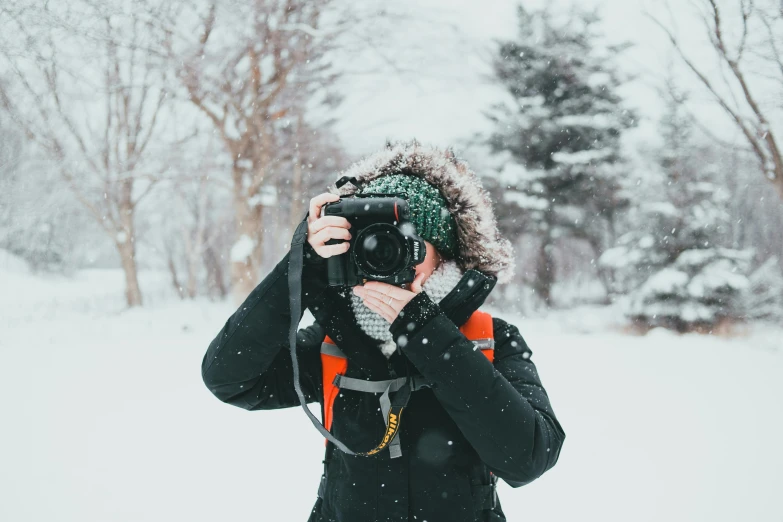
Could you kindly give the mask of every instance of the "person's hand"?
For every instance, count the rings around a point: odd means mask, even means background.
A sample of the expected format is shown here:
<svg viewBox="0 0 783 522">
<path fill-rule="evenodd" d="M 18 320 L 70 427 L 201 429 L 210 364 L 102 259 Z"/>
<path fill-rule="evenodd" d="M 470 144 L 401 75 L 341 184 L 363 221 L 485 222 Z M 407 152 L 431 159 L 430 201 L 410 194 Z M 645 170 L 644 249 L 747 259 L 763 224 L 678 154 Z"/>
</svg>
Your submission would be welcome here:
<svg viewBox="0 0 783 522">
<path fill-rule="evenodd" d="M 328 216 L 320 217 L 322 207 L 327 203 L 339 200 L 339 196 L 331 193 L 323 193 L 311 199 L 309 205 L 307 241 L 321 258 L 327 258 L 347 252 L 351 246 L 348 241 L 351 237 L 350 231 L 351 225 L 346 218 L 338 216 Z M 324 244 L 331 239 L 340 239 L 347 240 L 337 244 Z"/>
<path fill-rule="evenodd" d="M 353 292 L 361 298 L 366 306 L 383 317 L 391 324 L 398 317 L 399 313 L 408 303 L 413 297 L 422 291 L 422 284 L 425 278 L 425 273 L 418 273 L 410 286 L 411 290 L 407 290 L 393 285 L 377 281 L 371 281 L 367 282 L 362 286 L 357 286 L 353 287 Z"/>
</svg>

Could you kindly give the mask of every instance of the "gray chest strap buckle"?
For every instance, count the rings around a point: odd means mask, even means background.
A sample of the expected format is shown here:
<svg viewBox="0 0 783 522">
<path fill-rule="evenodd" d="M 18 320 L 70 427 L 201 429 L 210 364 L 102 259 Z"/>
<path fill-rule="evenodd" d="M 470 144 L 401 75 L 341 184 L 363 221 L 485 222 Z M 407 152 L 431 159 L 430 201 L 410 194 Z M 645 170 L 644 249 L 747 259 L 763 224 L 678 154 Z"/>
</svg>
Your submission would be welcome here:
<svg viewBox="0 0 783 522">
<path fill-rule="evenodd" d="M 382 415 L 388 427 L 388 414 L 391 407 L 391 402 L 388 395 L 397 391 L 405 385 L 408 380 L 407 376 L 394 379 L 378 381 L 371 381 L 352 378 L 338 374 L 334 376 L 333 384 L 340 389 L 369 393 L 383 393 L 379 400 L 381 408 Z M 424 388 L 432 386 L 432 383 L 428 381 L 421 376 L 412 376 L 410 380 L 411 392 Z M 389 445 L 390 457 L 395 458 L 402 455 L 400 443 L 400 437 L 398 433 Z"/>
</svg>

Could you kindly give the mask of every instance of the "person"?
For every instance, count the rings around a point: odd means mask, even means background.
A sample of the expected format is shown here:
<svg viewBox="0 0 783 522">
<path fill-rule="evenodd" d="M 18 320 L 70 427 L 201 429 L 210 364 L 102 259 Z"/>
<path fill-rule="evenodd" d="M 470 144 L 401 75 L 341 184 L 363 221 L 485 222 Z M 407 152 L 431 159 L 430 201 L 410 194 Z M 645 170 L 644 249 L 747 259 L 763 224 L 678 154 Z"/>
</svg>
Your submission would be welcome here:
<svg viewBox="0 0 783 522">
<path fill-rule="evenodd" d="M 516 326 L 478 310 L 498 281 L 508 281 L 513 269 L 512 245 L 499 234 L 490 199 L 470 167 L 451 152 L 411 142 L 394 143 L 354 164 L 342 174 L 353 181 L 311 199 L 307 217 L 307 242 L 304 246 L 301 303 L 312 311 L 316 323 L 297 332 L 296 350 L 302 394 L 307 402 L 319 402 L 330 433 L 355 451 L 366 451 L 376 446 L 389 426 L 379 407 L 379 392 L 335 388 L 327 380 L 323 347 L 336 347 L 347 361 L 345 376 L 364 381 L 384 381 L 411 374 L 421 376 L 429 384 L 411 393 L 396 434 L 397 454 L 390 446 L 371 456 L 349 455 L 330 442 L 326 444 L 323 474 L 309 522 L 366 522 L 370 521 L 465 522 L 506 520 L 495 489 L 498 477 L 515 487 L 530 483 L 556 464 L 565 437 L 531 357 L 532 352 Z M 287 347 L 290 316 L 288 277 L 288 253 L 252 292 L 211 342 L 202 362 L 202 377 L 207 387 L 221 401 L 250 411 L 300 406 L 293 382 L 292 363 Z M 350 243 L 326 244 L 331 239 L 347 240 L 352 237 L 351 224 L 342 216 L 321 216 L 321 207 L 342 197 L 366 193 L 399 195 L 409 201 L 412 224 L 426 245 L 426 260 L 415 267 L 415 280 L 403 287 L 372 280 L 352 288 L 328 286 L 325 259 L 348 251 Z M 468 339 L 465 326 L 476 317 L 491 318 L 479 336 L 490 339 Z"/>
</svg>

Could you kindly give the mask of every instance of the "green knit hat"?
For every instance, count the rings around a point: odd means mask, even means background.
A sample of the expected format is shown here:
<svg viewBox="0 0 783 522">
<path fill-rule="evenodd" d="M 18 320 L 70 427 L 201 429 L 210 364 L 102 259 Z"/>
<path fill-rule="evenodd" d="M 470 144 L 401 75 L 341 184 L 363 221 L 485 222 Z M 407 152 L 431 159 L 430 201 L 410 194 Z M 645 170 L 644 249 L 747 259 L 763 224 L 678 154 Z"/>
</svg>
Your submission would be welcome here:
<svg viewBox="0 0 783 522">
<path fill-rule="evenodd" d="M 448 258 L 455 258 L 458 248 L 456 222 L 448 210 L 446 201 L 437 188 L 416 176 L 401 174 L 394 174 L 377 178 L 362 186 L 356 193 L 372 193 L 395 194 L 406 199 L 409 203 L 410 209 L 410 219 L 420 237 L 429 242 L 443 255 Z"/>
</svg>

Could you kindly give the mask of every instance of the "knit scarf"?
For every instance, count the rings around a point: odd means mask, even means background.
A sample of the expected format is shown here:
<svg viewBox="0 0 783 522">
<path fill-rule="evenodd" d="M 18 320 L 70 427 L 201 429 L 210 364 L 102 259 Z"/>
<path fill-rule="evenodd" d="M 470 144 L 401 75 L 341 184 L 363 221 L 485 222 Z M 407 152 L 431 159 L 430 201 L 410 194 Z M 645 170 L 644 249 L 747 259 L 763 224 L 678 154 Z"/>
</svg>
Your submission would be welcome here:
<svg viewBox="0 0 783 522">
<path fill-rule="evenodd" d="M 360 297 L 350 292 L 351 302 L 356 322 L 367 335 L 382 342 L 380 348 L 383 354 L 388 358 L 396 351 L 396 345 L 391 334 L 388 321 L 365 305 Z M 434 302 L 440 302 L 457 284 L 463 276 L 463 272 L 454 260 L 444 260 L 425 281 L 422 288 Z"/>
</svg>

